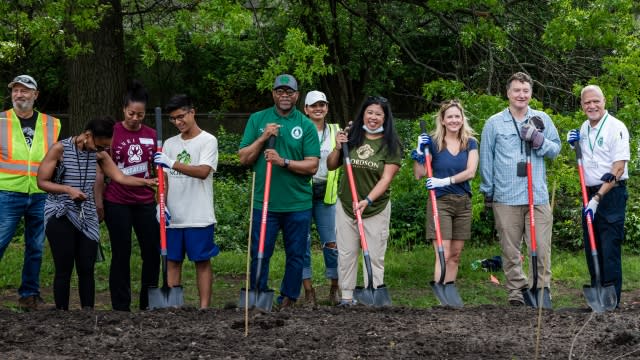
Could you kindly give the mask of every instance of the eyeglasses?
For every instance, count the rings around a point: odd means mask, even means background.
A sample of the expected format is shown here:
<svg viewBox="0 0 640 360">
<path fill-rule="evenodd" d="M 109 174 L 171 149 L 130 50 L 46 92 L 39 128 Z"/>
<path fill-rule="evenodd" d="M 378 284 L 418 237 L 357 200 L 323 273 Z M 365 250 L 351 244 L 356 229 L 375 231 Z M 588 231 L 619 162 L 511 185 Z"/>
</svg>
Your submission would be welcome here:
<svg viewBox="0 0 640 360">
<path fill-rule="evenodd" d="M 292 89 L 284 89 L 280 88 L 275 90 L 275 94 L 279 97 L 284 95 L 285 94 L 290 97 L 296 94 L 296 91 Z"/>
<path fill-rule="evenodd" d="M 388 99 L 384 98 L 386 97 L 378 96 L 370 96 L 367 98 L 367 102 L 381 103 L 380 104 L 388 103 Z"/>
<path fill-rule="evenodd" d="M 171 123 L 175 123 L 178 121 L 184 121 L 184 118 L 193 110 L 189 110 L 177 116 L 171 116 L 170 115 L 169 120 Z"/>
</svg>

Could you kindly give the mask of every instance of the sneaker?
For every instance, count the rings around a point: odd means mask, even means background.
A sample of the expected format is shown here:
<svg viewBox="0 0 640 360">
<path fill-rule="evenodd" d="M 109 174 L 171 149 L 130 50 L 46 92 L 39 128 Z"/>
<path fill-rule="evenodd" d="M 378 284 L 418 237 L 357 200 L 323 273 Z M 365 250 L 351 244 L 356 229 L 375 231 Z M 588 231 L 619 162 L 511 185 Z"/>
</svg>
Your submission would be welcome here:
<svg viewBox="0 0 640 360">
<path fill-rule="evenodd" d="M 356 300 L 352 299 L 341 299 L 338 305 L 336 306 L 345 308 L 354 306 L 357 304 Z"/>
<path fill-rule="evenodd" d="M 512 306 L 516 307 L 519 306 L 523 306 L 525 305 L 523 301 L 514 299 L 510 299 L 512 300 L 509 300 L 509 305 Z"/>
<path fill-rule="evenodd" d="M 36 296 L 24 296 L 26 297 L 21 297 L 18 301 L 18 308 L 23 311 L 33 311 L 37 310 Z"/>
</svg>

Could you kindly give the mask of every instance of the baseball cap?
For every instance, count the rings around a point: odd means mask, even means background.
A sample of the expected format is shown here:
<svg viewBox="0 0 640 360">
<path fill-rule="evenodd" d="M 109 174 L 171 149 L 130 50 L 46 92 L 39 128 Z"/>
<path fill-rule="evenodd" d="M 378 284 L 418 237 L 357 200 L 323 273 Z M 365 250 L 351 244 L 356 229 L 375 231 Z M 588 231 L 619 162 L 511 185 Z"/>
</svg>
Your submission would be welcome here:
<svg viewBox="0 0 640 360">
<path fill-rule="evenodd" d="M 312 105 L 316 103 L 321 101 L 326 103 L 330 103 L 327 100 L 326 95 L 322 92 L 315 90 L 308 92 L 305 99 L 305 106 Z"/>
<path fill-rule="evenodd" d="M 273 89 L 276 89 L 280 87 L 288 87 L 296 91 L 298 91 L 297 81 L 296 80 L 292 75 L 287 74 L 283 74 L 276 77 L 273 87 Z"/>
<path fill-rule="evenodd" d="M 37 90 L 37 83 L 34 78 L 28 75 L 19 75 L 13 79 L 13 81 L 8 84 L 8 88 L 12 88 L 15 84 L 21 84 L 25 86 L 30 89 Z"/>
</svg>

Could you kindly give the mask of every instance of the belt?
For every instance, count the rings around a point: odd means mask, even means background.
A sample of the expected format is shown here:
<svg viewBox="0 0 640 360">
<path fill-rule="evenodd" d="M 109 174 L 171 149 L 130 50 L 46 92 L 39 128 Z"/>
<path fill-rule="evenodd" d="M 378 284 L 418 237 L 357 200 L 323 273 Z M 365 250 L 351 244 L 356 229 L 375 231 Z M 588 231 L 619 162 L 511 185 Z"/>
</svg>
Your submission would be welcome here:
<svg viewBox="0 0 640 360">
<path fill-rule="evenodd" d="M 595 193 L 601 188 L 602 184 L 594 186 L 587 186 L 586 188 L 589 192 L 590 193 Z M 612 187 L 614 188 L 620 186 L 626 186 L 626 180 L 621 180 L 613 183 Z"/>
</svg>

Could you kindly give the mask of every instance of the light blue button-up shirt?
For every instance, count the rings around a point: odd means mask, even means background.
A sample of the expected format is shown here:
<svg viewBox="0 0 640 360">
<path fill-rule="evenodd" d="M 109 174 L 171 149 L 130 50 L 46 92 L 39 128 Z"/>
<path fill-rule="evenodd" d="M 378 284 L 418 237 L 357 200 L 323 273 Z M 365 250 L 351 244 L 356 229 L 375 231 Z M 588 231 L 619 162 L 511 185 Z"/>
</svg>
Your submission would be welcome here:
<svg viewBox="0 0 640 360">
<path fill-rule="evenodd" d="M 482 181 L 479 189 L 485 196 L 492 197 L 494 202 L 510 205 L 528 205 L 528 194 L 527 177 L 517 177 L 517 162 L 526 162 L 526 151 L 525 142 L 520 139 L 519 130 L 528 119 L 536 115 L 543 119 L 545 127 L 543 133 L 545 140 L 540 148 L 531 151 L 532 173 L 532 181 L 534 193 L 534 205 L 549 204 L 549 198 L 544 157 L 554 159 L 560 153 L 561 143 L 558 133 L 551 119 L 546 113 L 529 108 L 524 121 L 514 125 L 512 116 L 508 108 L 488 119 L 483 129 L 480 144 L 480 170 Z"/>
</svg>

